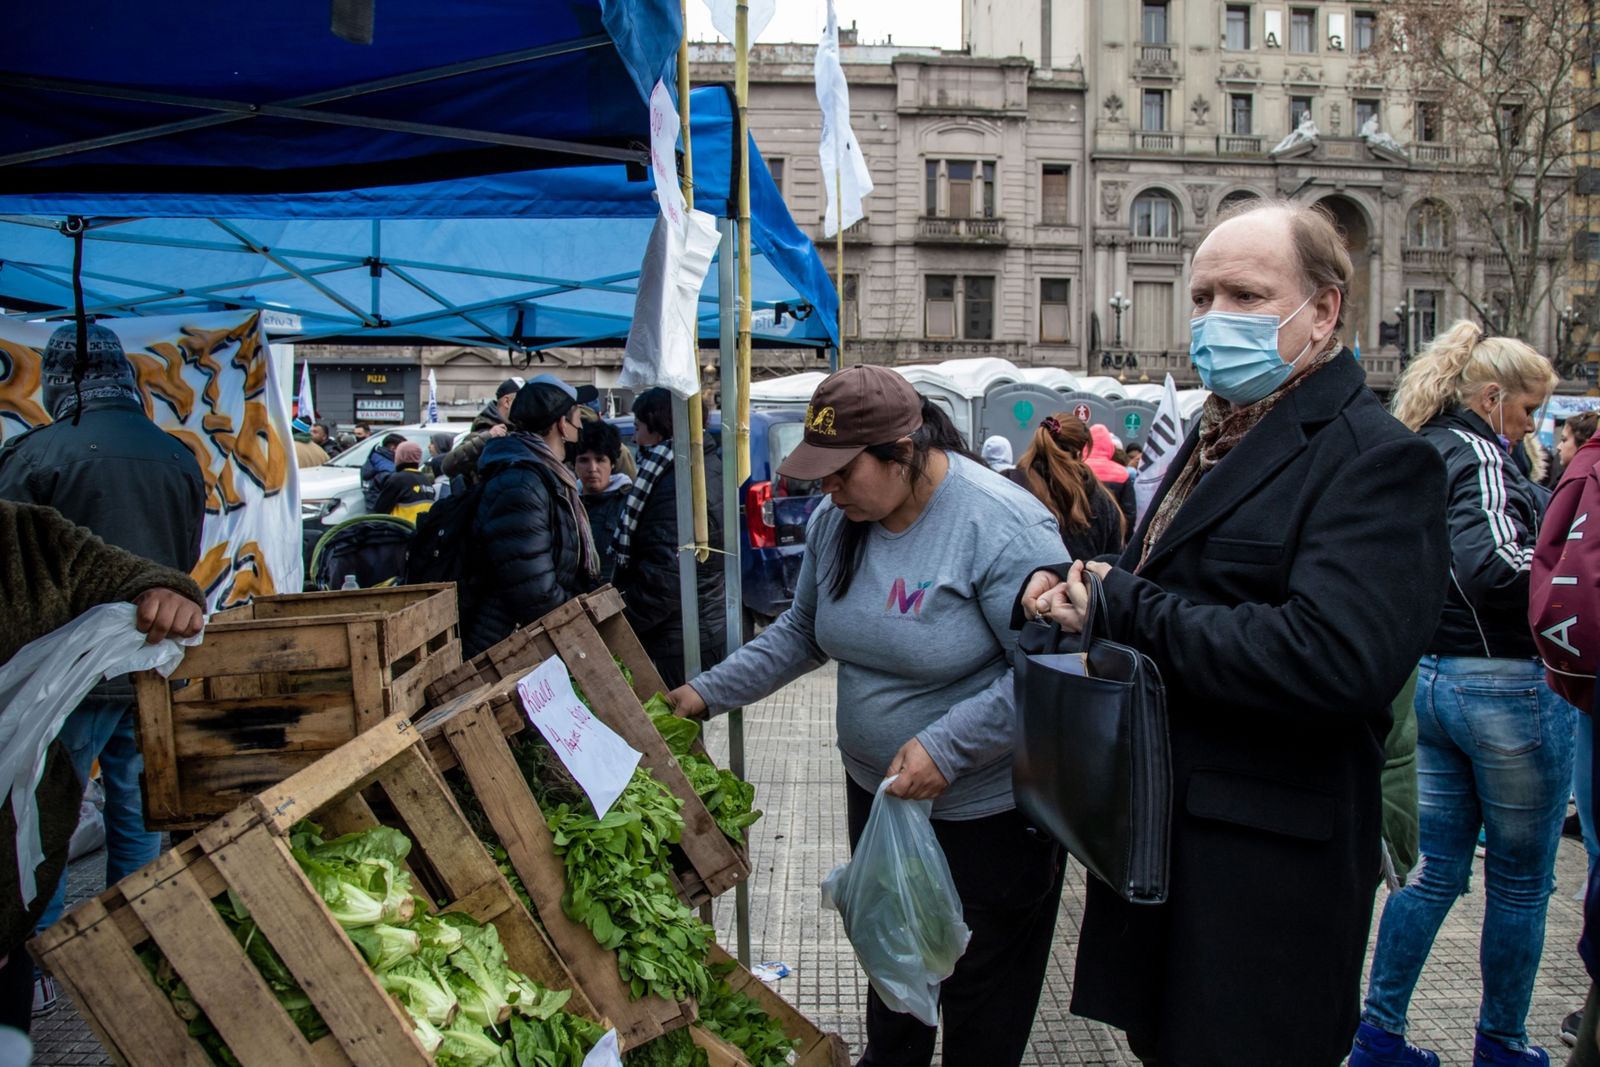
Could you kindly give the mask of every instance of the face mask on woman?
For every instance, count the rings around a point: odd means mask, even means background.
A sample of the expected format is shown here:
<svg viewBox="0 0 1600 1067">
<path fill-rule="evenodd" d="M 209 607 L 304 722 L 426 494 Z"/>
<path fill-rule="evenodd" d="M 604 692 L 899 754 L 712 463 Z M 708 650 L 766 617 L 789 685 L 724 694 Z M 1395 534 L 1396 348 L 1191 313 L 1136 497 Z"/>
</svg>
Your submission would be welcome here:
<svg viewBox="0 0 1600 1067">
<path fill-rule="evenodd" d="M 1285 319 L 1273 315 L 1225 312 L 1211 312 L 1191 320 L 1191 357 L 1206 388 L 1234 405 L 1245 406 L 1267 397 L 1286 381 L 1299 361 L 1312 346 L 1311 338 L 1293 361 L 1285 362 L 1278 351 L 1278 335 L 1282 328 L 1310 303 L 1315 291 Z"/>
</svg>

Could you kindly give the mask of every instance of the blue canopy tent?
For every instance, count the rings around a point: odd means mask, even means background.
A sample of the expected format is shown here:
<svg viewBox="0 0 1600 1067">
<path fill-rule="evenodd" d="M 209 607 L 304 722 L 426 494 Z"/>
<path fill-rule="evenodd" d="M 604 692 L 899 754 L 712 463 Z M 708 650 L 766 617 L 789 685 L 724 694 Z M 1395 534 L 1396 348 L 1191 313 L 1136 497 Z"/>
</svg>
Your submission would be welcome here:
<svg viewBox="0 0 1600 1067">
<path fill-rule="evenodd" d="M 64 215 L 87 219 L 83 278 L 86 311 L 100 315 L 168 314 L 187 309 L 248 305 L 298 314 L 302 330 L 277 340 L 491 345 L 521 351 L 568 345 L 614 343 L 628 333 L 642 252 L 658 209 L 644 171 L 624 163 L 607 163 L 332 193 L 0 193 L 0 302 L 35 312 L 72 307 L 72 242 L 59 232 Z M 836 341 L 836 292 L 809 239 L 797 228 L 751 140 L 753 279 L 756 344 L 826 346 Z M 691 93 L 697 207 L 723 219 L 733 215 L 733 108 L 726 89 L 707 85 Z M 702 338 L 718 339 L 720 282 L 713 270 L 702 294 Z"/>
<path fill-rule="evenodd" d="M 329 0 L 290 0 L 260 4 L 219 4 L 209 0 L 167 0 L 151 5 L 112 0 L 62 0 L 12 7 L 0 47 L 0 186 L 11 191 L 234 193 L 327 191 L 568 165 L 590 158 L 644 161 L 649 91 L 659 77 L 674 85 L 673 63 L 683 28 L 675 0 L 384 0 L 376 9 L 369 43 L 350 43 L 331 32 Z"/>
</svg>

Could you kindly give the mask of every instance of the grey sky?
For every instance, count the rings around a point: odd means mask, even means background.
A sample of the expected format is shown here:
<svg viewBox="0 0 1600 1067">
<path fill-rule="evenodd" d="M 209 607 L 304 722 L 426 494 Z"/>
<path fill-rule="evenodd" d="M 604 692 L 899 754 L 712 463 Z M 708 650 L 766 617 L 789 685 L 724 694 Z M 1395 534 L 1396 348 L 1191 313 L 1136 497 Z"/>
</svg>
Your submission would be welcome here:
<svg viewBox="0 0 1600 1067">
<path fill-rule="evenodd" d="M 880 43 L 892 35 L 896 44 L 937 46 L 952 49 L 961 48 L 960 0 L 836 0 L 835 7 L 839 24 L 845 28 L 856 22 L 862 43 Z M 774 17 L 757 43 L 801 42 L 814 43 L 819 39 L 826 17 L 825 0 L 777 0 Z M 704 0 L 688 0 L 690 39 L 698 41 L 722 40 L 712 26 Z"/>
</svg>

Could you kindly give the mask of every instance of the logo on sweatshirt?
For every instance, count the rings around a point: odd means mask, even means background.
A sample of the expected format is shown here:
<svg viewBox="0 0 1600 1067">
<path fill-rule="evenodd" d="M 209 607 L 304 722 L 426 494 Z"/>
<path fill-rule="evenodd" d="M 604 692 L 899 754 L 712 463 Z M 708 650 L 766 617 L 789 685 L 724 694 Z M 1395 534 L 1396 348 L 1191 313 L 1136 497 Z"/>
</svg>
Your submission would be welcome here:
<svg viewBox="0 0 1600 1067">
<path fill-rule="evenodd" d="M 901 577 L 894 580 L 887 599 L 885 614 L 892 614 L 897 607 L 899 616 L 915 615 L 919 616 L 927 591 L 933 584 L 931 580 L 918 582 L 913 586 L 909 586 L 905 578 Z"/>
</svg>

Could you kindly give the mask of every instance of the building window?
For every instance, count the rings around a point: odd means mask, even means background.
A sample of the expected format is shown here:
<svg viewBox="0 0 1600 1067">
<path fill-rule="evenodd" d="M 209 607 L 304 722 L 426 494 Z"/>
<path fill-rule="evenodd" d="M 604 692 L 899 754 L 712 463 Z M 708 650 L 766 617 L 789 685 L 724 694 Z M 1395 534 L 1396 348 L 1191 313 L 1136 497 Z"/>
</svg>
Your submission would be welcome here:
<svg viewBox="0 0 1600 1067">
<path fill-rule="evenodd" d="M 1168 91 L 1145 89 L 1142 94 L 1141 129 L 1147 131 L 1163 131 L 1167 128 L 1166 124 Z"/>
<path fill-rule="evenodd" d="M 1600 231 L 1580 231 L 1575 236 L 1575 258 L 1580 261 L 1595 262 L 1600 261 Z"/>
<path fill-rule="evenodd" d="M 1149 282 L 1135 281 L 1132 286 L 1132 346 L 1136 351 L 1149 352 L 1166 351 L 1177 347 L 1173 342 L 1174 286 L 1171 282 Z"/>
<path fill-rule="evenodd" d="M 1356 99 L 1354 102 L 1355 128 L 1358 134 L 1364 127 L 1369 119 L 1377 118 L 1380 111 L 1380 101 L 1376 99 Z"/>
<path fill-rule="evenodd" d="M 995 218 L 995 163 L 966 160 L 930 160 L 925 163 L 925 196 L 926 214 L 930 217 L 973 218 Z M 940 211 L 941 198 L 945 208 Z"/>
<path fill-rule="evenodd" d="M 1047 165 L 1043 167 L 1041 190 L 1041 221 L 1046 224 L 1068 224 L 1070 216 L 1070 168 L 1065 166 L 1055 166 Z"/>
<path fill-rule="evenodd" d="M 1316 13 L 1314 9 L 1297 8 L 1290 11 L 1290 52 L 1309 53 L 1316 51 Z"/>
<path fill-rule="evenodd" d="M 1357 54 L 1367 52 L 1375 46 L 1377 33 L 1377 15 L 1372 12 L 1356 11 L 1353 16 L 1353 26 L 1352 51 Z"/>
<path fill-rule="evenodd" d="M 1497 114 L 1497 126 L 1502 146 L 1520 146 L 1523 139 L 1524 111 L 1522 105 L 1508 104 L 1501 104 Z"/>
<path fill-rule="evenodd" d="M 1168 42 L 1168 19 L 1169 5 L 1167 0 L 1144 0 L 1142 8 L 1141 26 L 1142 42 L 1148 44 L 1164 44 Z"/>
<path fill-rule="evenodd" d="M 1253 99 L 1250 94 L 1229 94 L 1229 132 L 1236 135 L 1249 135 L 1253 133 L 1252 117 Z"/>
<path fill-rule="evenodd" d="M 1218 207 L 1218 214 L 1220 215 L 1234 207 L 1247 203 L 1253 200 L 1260 199 L 1260 195 L 1253 190 L 1241 189 L 1229 193 L 1223 197 Z"/>
<path fill-rule="evenodd" d="M 1423 200 L 1413 207 L 1408 220 L 1407 239 L 1409 248 L 1425 250 L 1445 250 L 1451 246 L 1451 217 L 1444 205 L 1432 200 Z"/>
<path fill-rule="evenodd" d="M 1250 46 L 1250 7 L 1246 5 L 1228 5 L 1225 10 L 1224 48 L 1231 50 L 1248 50 Z"/>
<path fill-rule="evenodd" d="M 988 340 L 993 338 L 995 279 L 991 276 L 928 275 L 925 279 L 925 335 L 930 338 L 951 339 L 958 337 L 957 324 L 961 325 L 960 337 L 972 340 Z"/>
<path fill-rule="evenodd" d="M 1501 16 L 1499 23 L 1503 59 L 1505 63 L 1514 63 L 1519 59 L 1525 21 L 1520 17 L 1512 16 Z"/>
<path fill-rule="evenodd" d="M 1420 102 L 1415 105 L 1414 120 L 1415 141 L 1427 143 L 1436 143 L 1442 140 L 1441 106 L 1435 102 Z"/>
<path fill-rule="evenodd" d="M 1039 336 L 1041 343 L 1067 343 L 1070 339 L 1070 283 L 1068 279 L 1045 278 L 1040 281 L 1040 313 Z"/>
<path fill-rule="evenodd" d="M 963 338 L 973 340 L 988 340 L 993 338 L 995 278 L 988 276 L 968 276 L 964 278 Z"/>
<path fill-rule="evenodd" d="M 1413 289 L 1410 294 L 1410 305 L 1409 342 L 1413 352 L 1433 338 L 1437 334 L 1439 310 L 1442 304 L 1442 292 L 1438 290 L 1424 289 Z"/>
<path fill-rule="evenodd" d="M 1290 100 L 1289 126 L 1291 130 L 1297 128 L 1303 121 L 1312 118 L 1313 104 L 1313 98 L 1308 96 L 1292 96 Z"/>
<path fill-rule="evenodd" d="M 1132 229 L 1134 238 L 1171 239 L 1178 237 L 1178 230 L 1176 204 L 1168 194 L 1154 190 L 1141 193 L 1132 204 Z"/>
<path fill-rule="evenodd" d="M 780 158 L 767 158 L 765 161 L 770 174 L 776 186 L 780 199 L 784 196 L 784 189 L 785 160 Z"/>
<path fill-rule="evenodd" d="M 955 301 L 955 275 L 928 275 L 925 280 L 925 335 L 930 338 L 952 338 L 956 336 Z"/>
<path fill-rule="evenodd" d="M 860 275 L 848 272 L 843 279 L 843 333 L 845 337 L 860 337 L 860 309 L 859 305 Z"/>
</svg>

